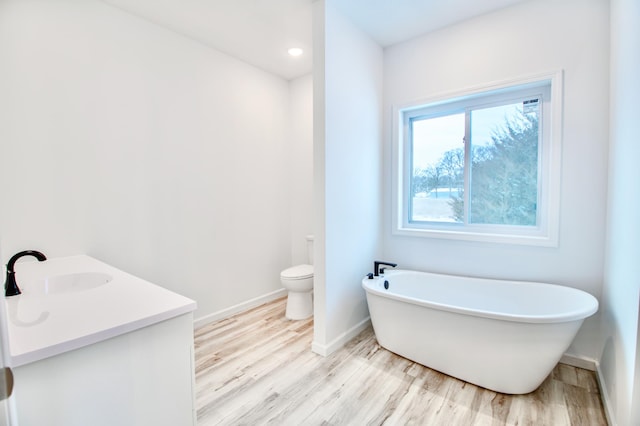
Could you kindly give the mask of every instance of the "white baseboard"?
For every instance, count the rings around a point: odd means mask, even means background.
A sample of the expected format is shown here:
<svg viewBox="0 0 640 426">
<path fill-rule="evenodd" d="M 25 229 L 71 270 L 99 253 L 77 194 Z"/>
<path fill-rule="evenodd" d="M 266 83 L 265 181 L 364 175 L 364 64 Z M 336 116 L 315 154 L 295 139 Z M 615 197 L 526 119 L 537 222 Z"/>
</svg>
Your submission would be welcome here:
<svg viewBox="0 0 640 426">
<path fill-rule="evenodd" d="M 320 344 L 314 340 L 312 344 L 312 350 L 313 352 L 325 357 L 333 353 L 359 334 L 371 324 L 370 317 L 368 317 L 363 320 L 342 334 L 327 345 Z"/>
<path fill-rule="evenodd" d="M 604 377 L 602 372 L 600 368 L 600 365 L 597 361 L 596 366 L 596 380 L 598 384 L 599 389 L 602 403 L 604 408 L 606 419 L 609 426 L 617 426 L 613 409 L 613 405 L 610 399 L 605 383 Z"/>
<path fill-rule="evenodd" d="M 584 369 L 592 371 L 596 371 L 597 365 L 597 361 L 594 359 L 586 357 L 573 355 L 565 353 L 561 358 L 559 362 L 565 364 L 575 367 Z"/>
<path fill-rule="evenodd" d="M 227 318 L 241 312 L 245 311 L 263 304 L 285 296 L 287 295 L 287 290 L 283 288 L 272 292 L 249 300 L 222 310 L 198 318 L 194 320 L 194 330 L 207 324 Z"/>
<path fill-rule="evenodd" d="M 599 362 L 597 360 L 585 357 L 577 356 L 565 353 L 562 357 L 559 362 L 576 367 L 586 369 L 595 372 L 596 378 L 600 393 L 602 402 L 604 409 L 607 422 L 609 426 L 616 426 L 617 424 L 614 420 L 611 401 L 606 388 Z"/>
</svg>

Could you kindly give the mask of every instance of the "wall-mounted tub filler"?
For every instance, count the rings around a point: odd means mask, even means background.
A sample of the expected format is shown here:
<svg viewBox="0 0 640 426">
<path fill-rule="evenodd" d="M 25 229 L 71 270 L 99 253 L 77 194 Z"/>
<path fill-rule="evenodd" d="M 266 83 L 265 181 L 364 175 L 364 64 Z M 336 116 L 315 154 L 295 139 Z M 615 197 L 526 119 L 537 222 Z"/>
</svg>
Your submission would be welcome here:
<svg viewBox="0 0 640 426">
<path fill-rule="evenodd" d="M 45 255 L 40 252 L 33 250 L 27 250 L 19 252 L 12 256 L 7 264 L 7 268 L 5 286 L 5 296 L 8 297 L 17 295 L 22 294 L 20 290 L 15 279 L 15 273 L 14 269 L 16 261 L 20 258 L 26 256 L 34 256 L 39 261 L 44 261 L 47 259 Z"/>
</svg>

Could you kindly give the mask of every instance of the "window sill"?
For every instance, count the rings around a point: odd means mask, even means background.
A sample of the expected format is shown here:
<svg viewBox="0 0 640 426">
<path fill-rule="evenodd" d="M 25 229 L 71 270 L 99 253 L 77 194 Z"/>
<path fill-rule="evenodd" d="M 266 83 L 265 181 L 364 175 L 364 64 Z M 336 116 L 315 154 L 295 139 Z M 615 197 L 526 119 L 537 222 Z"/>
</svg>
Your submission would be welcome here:
<svg viewBox="0 0 640 426">
<path fill-rule="evenodd" d="M 558 239 L 557 235 L 548 235 L 552 233 L 544 233 L 540 231 L 533 232 L 529 234 L 507 234 L 483 231 L 443 229 L 426 229 L 403 227 L 396 227 L 393 231 L 393 235 L 438 239 L 442 239 L 458 241 L 465 241 L 491 243 L 520 245 L 550 247 L 558 247 Z"/>
</svg>

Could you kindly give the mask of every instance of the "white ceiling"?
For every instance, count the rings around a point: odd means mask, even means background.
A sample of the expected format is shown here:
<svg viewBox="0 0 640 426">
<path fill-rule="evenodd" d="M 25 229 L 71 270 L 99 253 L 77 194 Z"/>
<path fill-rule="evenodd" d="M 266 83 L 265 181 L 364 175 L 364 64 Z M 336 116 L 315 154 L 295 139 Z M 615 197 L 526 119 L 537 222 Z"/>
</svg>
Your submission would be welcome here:
<svg viewBox="0 0 640 426">
<path fill-rule="evenodd" d="M 336 0 L 335 4 L 338 9 L 377 42 L 384 47 L 395 44 L 455 23 L 527 0 Z"/>
<path fill-rule="evenodd" d="M 205 44 L 283 78 L 290 79 L 310 73 L 312 66 L 312 0 L 102 0 L 107 3 Z M 382 46 L 388 46 L 475 16 L 526 0 L 334 0 L 334 4 L 341 12 Z M 286 50 L 291 47 L 302 47 L 305 52 L 302 56 L 295 58 L 289 56 Z"/>
</svg>

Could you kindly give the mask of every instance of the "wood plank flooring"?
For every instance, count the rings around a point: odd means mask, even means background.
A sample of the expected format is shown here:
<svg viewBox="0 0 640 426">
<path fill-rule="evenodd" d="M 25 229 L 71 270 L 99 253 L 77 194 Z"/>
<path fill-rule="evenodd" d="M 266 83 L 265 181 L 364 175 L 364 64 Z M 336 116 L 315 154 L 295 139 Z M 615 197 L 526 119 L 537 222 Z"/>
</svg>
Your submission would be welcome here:
<svg viewBox="0 0 640 426">
<path fill-rule="evenodd" d="M 340 350 L 325 358 L 311 352 L 313 320 L 291 321 L 284 319 L 285 299 L 280 299 L 241 314 L 197 329 L 195 333 L 196 361 L 196 399 L 199 426 L 220 425 L 524 425 L 607 425 L 594 373 L 559 363 L 537 391 L 526 395 L 504 395 L 468 384 L 391 353 L 378 345 L 371 328 L 363 332 Z"/>
</svg>

